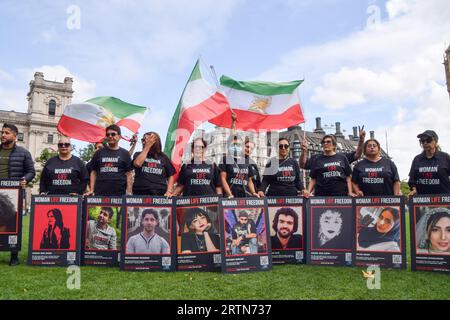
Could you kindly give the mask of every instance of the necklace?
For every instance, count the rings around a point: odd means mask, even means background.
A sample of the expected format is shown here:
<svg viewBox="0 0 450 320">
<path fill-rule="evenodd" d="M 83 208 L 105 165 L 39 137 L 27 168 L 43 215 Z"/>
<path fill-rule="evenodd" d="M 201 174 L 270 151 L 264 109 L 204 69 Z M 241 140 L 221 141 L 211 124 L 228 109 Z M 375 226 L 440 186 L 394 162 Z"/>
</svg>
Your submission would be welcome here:
<svg viewBox="0 0 450 320">
<path fill-rule="evenodd" d="M 205 241 L 204 236 L 199 236 L 196 234 L 195 233 L 195 238 L 199 251 L 206 251 L 206 245 Z"/>
</svg>

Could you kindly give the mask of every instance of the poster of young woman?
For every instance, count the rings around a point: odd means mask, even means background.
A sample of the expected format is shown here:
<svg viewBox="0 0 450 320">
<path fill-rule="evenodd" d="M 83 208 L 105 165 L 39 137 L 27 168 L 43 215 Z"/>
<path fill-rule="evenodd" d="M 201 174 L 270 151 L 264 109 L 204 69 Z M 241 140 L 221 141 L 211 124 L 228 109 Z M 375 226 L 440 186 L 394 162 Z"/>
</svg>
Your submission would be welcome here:
<svg viewBox="0 0 450 320">
<path fill-rule="evenodd" d="M 411 196 L 409 205 L 410 215 L 411 239 L 411 270 L 427 271 L 450 272 L 450 196 L 444 195 L 421 195 L 412 197 Z"/>
<path fill-rule="evenodd" d="M 304 248 L 305 238 L 303 206 L 304 199 L 300 197 L 267 197 L 269 215 L 270 237 L 271 243 L 273 264 L 298 263 L 305 263 Z"/>
<path fill-rule="evenodd" d="M 210 271 L 220 271 L 221 266 L 220 243 L 220 233 L 218 211 L 218 206 L 219 196 L 206 196 L 204 197 L 181 197 L 176 199 L 177 241 L 177 270 L 183 271 L 187 270 Z"/>
<path fill-rule="evenodd" d="M 249 198 L 238 198 L 236 199 L 220 199 L 219 204 L 221 238 L 222 272 L 227 273 L 238 273 L 254 271 L 264 271 L 271 270 L 272 266 L 272 259 L 268 226 L 269 225 L 268 214 L 267 199 Z"/>
<path fill-rule="evenodd" d="M 175 207 L 175 198 L 136 196 L 126 196 L 124 206 L 122 228 L 122 243 L 120 265 L 121 270 L 134 271 L 174 271 L 176 266 L 176 222 L 174 217 Z"/>
<path fill-rule="evenodd" d="M 87 265 L 119 267 L 119 258 L 121 239 L 121 222 L 123 197 L 104 197 L 92 196 L 85 198 L 83 221 L 83 246 L 82 264 Z"/>
<path fill-rule="evenodd" d="M 81 254 L 81 230 L 82 206 L 81 197 L 75 196 L 32 196 L 31 209 L 30 231 L 28 257 L 28 264 L 35 266 L 58 266 L 79 265 Z"/>
<path fill-rule="evenodd" d="M 22 233 L 22 213 L 23 191 L 20 185 L 20 180 L 0 180 L 0 251 L 21 251 Z"/>
<path fill-rule="evenodd" d="M 355 254 L 354 258 L 356 266 L 366 267 L 372 265 L 383 267 L 401 269 L 406 269 L 406 248 L 405 225 L 405 218 L 403 197 L 395 196 L 388 196 L 384 197 L 365 197 L 355 198 L 355 204 L 356 208 L 355 212 L 356 226 L 355 231 L 356 235 L 355 248 Z"/>
<path fill-rule="evenodd" d="M 308 230 L 307 253 L 307 263 L 317 265 L 344 266 L 353 266 L 353 261 L 352 256 L 353 250 L 355 221 L 353 211 L 353 199 L 348 197 L 312 197 L 307 204 L 307 226 Z"/>
</svg>

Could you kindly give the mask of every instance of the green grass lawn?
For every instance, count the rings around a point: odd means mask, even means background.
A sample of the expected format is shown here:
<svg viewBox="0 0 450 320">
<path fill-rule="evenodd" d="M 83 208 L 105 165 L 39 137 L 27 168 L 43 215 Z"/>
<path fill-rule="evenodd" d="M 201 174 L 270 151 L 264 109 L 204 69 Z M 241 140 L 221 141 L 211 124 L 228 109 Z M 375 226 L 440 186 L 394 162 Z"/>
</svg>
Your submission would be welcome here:
<svg viewBox="0 0 450 320">
<path fill-rule="evenodd" d="M 9 253 L 0 253 L 0 299 L 104 299 L 108 300 L 127 299 L 329 299 L 450 299 L 450 278 L 447 274 L 420 272 L 389 270 L 381 270 L 381 290 L 368 290 L 360 268 L 336 267 L 327 267 L 299 265 L 274 266 L 273 271 L 235 275 L 224 275 L 220 273 L 180 272 L 162 273 L 123 272 L 115 268 L 81 267 L 81 290 L 68 290 L 66 284 L 68 275 L 65 268 L 26 267 L 26 258 L 28 243 L 29 215 L 24 220 L 24 228 L 23 249 L 20 255 L 21 265 L 16 267 L 8 267 Z"/>
</svg>

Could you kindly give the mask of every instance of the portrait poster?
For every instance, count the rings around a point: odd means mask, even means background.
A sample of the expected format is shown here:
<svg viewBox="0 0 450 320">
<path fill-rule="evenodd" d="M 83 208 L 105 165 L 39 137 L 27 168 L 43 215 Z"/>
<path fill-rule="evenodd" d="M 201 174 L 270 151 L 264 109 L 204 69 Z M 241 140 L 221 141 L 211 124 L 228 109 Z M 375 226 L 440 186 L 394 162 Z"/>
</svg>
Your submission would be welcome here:
<svg viewBox="0 0 450 320">
<path fill-rule="evenodd" d="M 218 206 L 219 196 L 206 196 L 204 197 L 177 197 L 176 204 L 177 236 L 177 270 L 184 271 L 192 270 L 203 271 L 221 271 L 220 234 Z"/>
<path fill-rule="evenodd" d="M 450 196 L 444 195 L 417 195 L 410 198 L 409 209 L 410 217 L 411 251 L 411 270 L 421 271 L 450 272 Z"/>
<path fill-rule="evenodd" d="M 163 197 L 131 196 L 126 196 L 124 202 L 123 218 L 122 227 L 122 243 L 120 259 L 120 269 L 128 271 L 174 271 L 176 267 L 176 231 L 175 210 L 175 199 Z"/>
<path fill-rule="evenodd" d="M 353 199 L 348 197 L 312 197 L 307 203 L 307 225 L 308 231 L 307 252 L 307 264 L 331 266 L 353 266 L 352 254 L 353 252 L 355 220 L 353 212 Z"/>
<path fill-rule="evenodd" d="M 221 236 L 222 273 L 240 273 L 254 271 L 264 271 L 271 270 L 272 266 L 272 258 L 270 245 L 267 199 L 249 198 L 238 198 L 234 199 L 220 199 L 219 205 Z"/>
<path fill-rule="evenodd" d="M 32 196 L 29 244 L 28 255 L 28 264 L 35 266 L 59 266 L 80 265 L 81 251 L 81 235 L 82 205 L 81 197 L 77 196 Z"/>
<path fill-rule="evenodd" d="M 297 264 L 305 263 L 305 235 L 304 210 L 303 206 L 304 202 L 304 198 L 300 197 L 267 197 L 269 217 L 270 239 L 272 251 L 272 264 L 279 264 L 292 263 Z"/>
<path fill-rule="evenodd" d="M 20 185 L 20 180 L 4 179 L 6 180 L 0 180 L 0 251 L 21 251 L 22 233 L 22 218 L 23 190 Z"/>
<path fill-rule="evenodd" d="M 386 196 L 382 197 L 361 197 L 355 198 L 355 216 L 356 222 L 355 235 L 355 254 L 354 258 L 356 266 L 365 267 L 375 265 L 382 267 L 400 269 L 406 269 L 406 263 L 405 209 L 403 197 L 397 196 Z"/>
<path fill-rule="evenodd" d="M 82 265 L 100 266 L 119 267 L 119 257 L 121 242 L 121 224 L 123 197 L 109 197 L 91 196 L 85 198 L 83 219 Z"/>
</svg>

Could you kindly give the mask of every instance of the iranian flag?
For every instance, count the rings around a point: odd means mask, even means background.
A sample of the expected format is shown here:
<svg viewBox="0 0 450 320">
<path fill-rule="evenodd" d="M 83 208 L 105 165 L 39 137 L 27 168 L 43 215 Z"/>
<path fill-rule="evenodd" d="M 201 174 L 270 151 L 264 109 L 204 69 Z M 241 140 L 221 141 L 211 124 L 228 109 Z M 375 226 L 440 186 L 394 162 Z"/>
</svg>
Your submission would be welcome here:
<svg viewBox="0 0 450 320">
<path fill-rule="evenodd" d="M 245 131 L 254 130 L 277 130 L 286 128 L 304 122 L 304 118 L 300 102 L 298 88 L 303 80 L 276 83 L 268 82 L 244 81 L 237 81 L 223 75 L 220 80 L 221 90 L 226 96 L 233 111 L 237 116 L 236 129 Z M 231 128 L 231 110 L 228 111 L 209 121 L 217 126 Z"/>
<path fill-rule="evenodd" d="M 115 124 L 121 127 L 125 127 L 135 134 L 139 129 L 147 108 L 142 106 L 134 105 L 113 97 L 97 97 L 80 104 L 71 104 L 66 107 L 57 127 L 59 132 L 66 136 L 82 141 L 93 142 L 102 141 L 105 137 L 105 128 L 111 124 Z"/>
<path fill-rule="evenodd" d="M 166 139 L 164 152 L 170 157 L 177 171 L 181 166 L 183 154 L 193 132 L 197 128 L 203 123 L 222 114 L 229 109 L 229 105 L 224 95 L 219 92 L 217 86 L 211 84 L 205 79 L 204 74 L 202 74 L 200 61 L 198 59 L 183 92 L 169 127 Z"/>
</svg>

